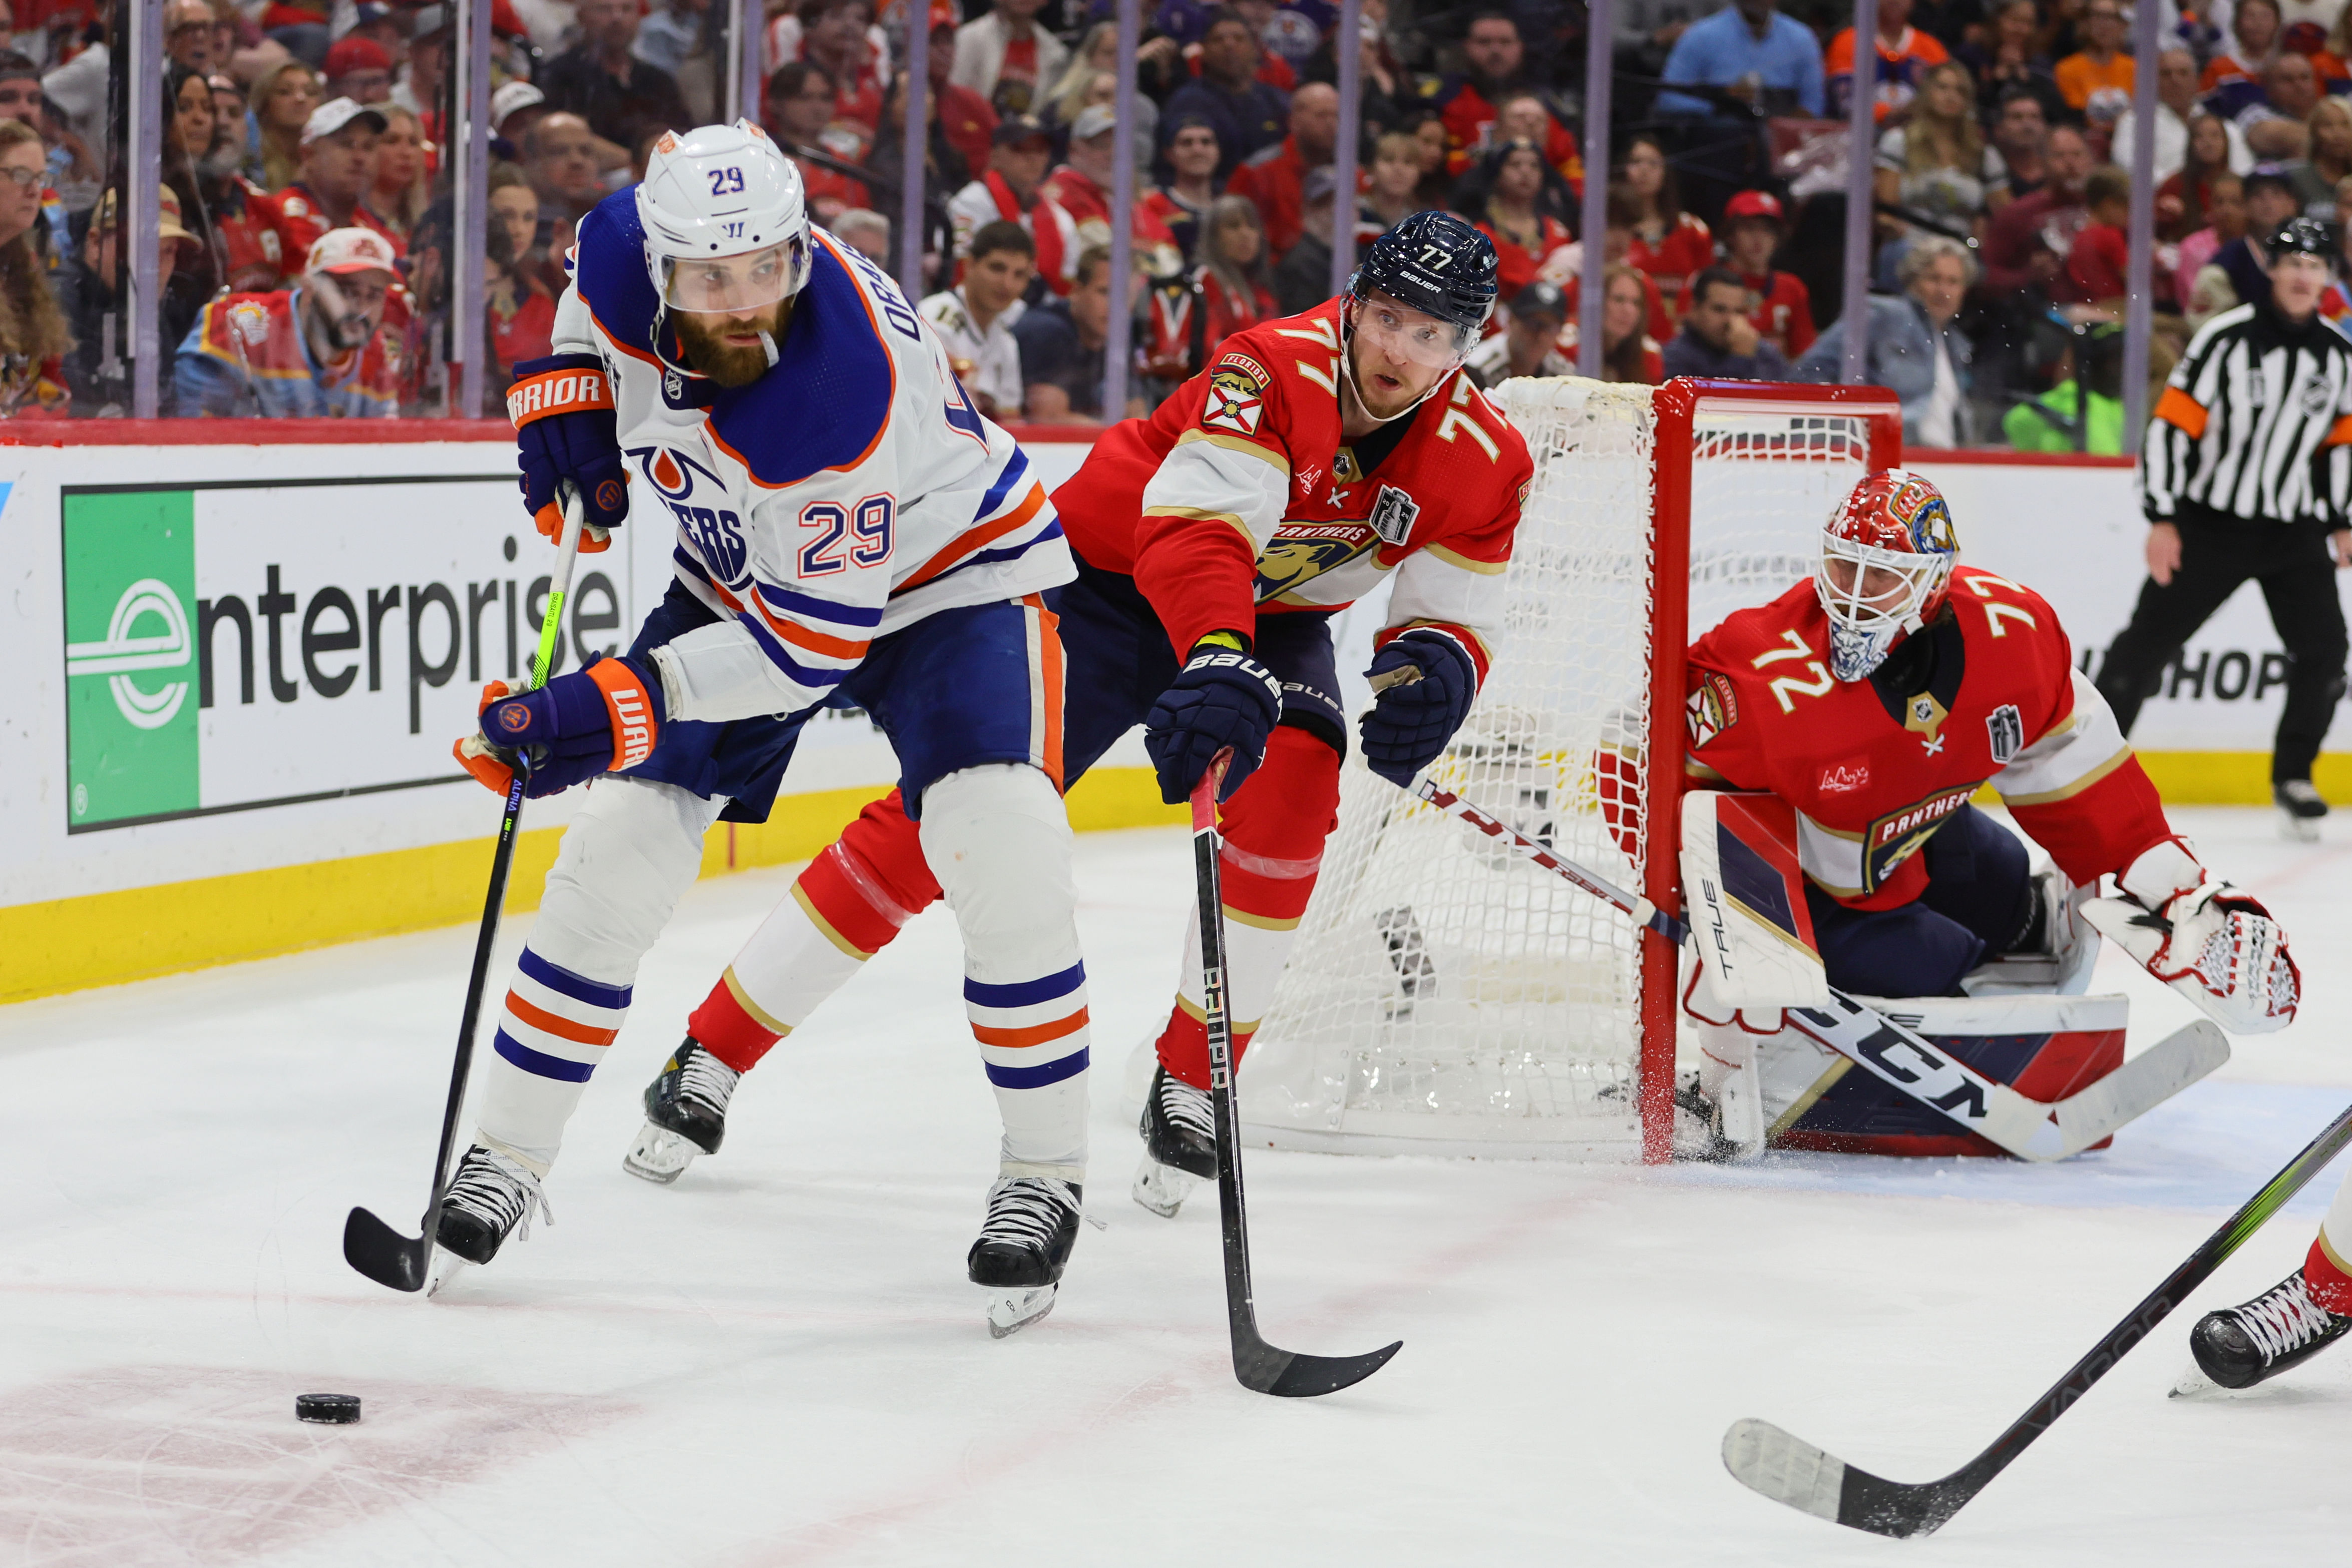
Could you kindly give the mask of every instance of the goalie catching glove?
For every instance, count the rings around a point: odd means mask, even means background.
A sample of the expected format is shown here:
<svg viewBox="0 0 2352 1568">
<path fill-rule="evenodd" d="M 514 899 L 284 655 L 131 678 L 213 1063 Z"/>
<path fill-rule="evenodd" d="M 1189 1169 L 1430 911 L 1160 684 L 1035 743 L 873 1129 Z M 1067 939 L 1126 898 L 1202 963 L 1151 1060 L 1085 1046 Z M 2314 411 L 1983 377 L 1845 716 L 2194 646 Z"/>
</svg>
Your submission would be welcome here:
<svg viewBox="0 0 2352 1568">
<path fill-rule="evenodd" d="M 616 414 L 610 383 L 601 358 L 593 353 L 566 353 L 521 362 L 507 398 L 510 421 L 517 429 L 520 487 L 538 530 L 552 542 L 561 540 L 563 517 L 558 487 L 571 483 L 582 498 L 584 522 L 580 550 L 593 553 L 610 548 L 609 532 L 624 521 L 628 513 L 627 478 L 617 437 Z"/>
<path fill-rule="evenodd" d="M 498 794 L 507 793 L 519 752 L 530 764 L 526 797 L 541 798 L 605 772 L 635 766 L 651 755 L 664 719 L 665 706 L 660 680 L 626 658 L 596 658 L 582 671 L 559 676 L 541 688 L 515 696 L 504 682 L 490 682 L 482 692 L 480 733 L 457 742 L 454 753 L 466 770 Z"/>
<path fill-rule="evenodd" d="M 2092 900 L 2084 908 L 2084 915 L 2101 934 L 2125 950 L 2158 979 L 2189 998 L 2226 1030 L 2261 1034 L 2284 1027 L 2294 1019 L 2299 1002 L 2299 973 L 2288 950 L 2285 933 L 2262 904 L 2198 864 L 2183 842 L 2174 837 L 2144 851 L 2116 879 L 2125 898 Z"/>
</svg>

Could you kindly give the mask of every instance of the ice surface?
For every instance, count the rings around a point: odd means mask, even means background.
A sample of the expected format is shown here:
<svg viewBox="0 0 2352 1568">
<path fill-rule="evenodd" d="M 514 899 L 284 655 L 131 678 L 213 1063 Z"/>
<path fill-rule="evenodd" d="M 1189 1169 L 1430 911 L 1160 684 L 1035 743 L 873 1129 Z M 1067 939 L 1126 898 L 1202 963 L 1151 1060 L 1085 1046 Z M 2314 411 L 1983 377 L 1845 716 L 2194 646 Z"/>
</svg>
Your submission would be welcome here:
<svg viewBox="0 0 2352 1568">
<path fill-rule="evenodd" d="M 1211 1194 L 1167 1223 L 1127 1201 L 1137 1145 L 1115 1112 L 1118 1063 L 1160 1012 L 1176 966 L 1189 861 L 1179 832 L 1088 836 L 1078 858 L 1097 1037 L 1094 1209 L 1053 1317 L 994 1343 L 961 1268 L 993 1164 L 993 1109 L 962 1024 L 952 927 L 935 911 L 745 1083 L 725 1151 L 664 1189 L 621 1173 L 640 1091 L 719 967 L 789 880 L 776 870 L 700 884 L 640 976 L 635 1011 L 584 1103 L 550 1189 L 559 1221 L 430 1303 L 366 1283 L 340 1260 L 342 1215 L 354 1202 L 415 1223 L 472 933 L 448 930 L 0 1009 L 0 1564 L 2131 1564 L 2341 1561 L 2352 1352 L 2239 1399 L 2168 1400 L 2195 1311 L 2252 1295 L 2298 1262 L 2336 1178 L 2321 1182 L 1932 1543 L 1885 1542 L 1772 1506 L 1731 1481 L 1716 1455 L 1734 1418 L 1765 1416 L 1853 1463 L 1906 1480 L 1944 1473 L 1989 1439 L 2336 1111 L 2352 1081 L 2352 824 L 2315 847 L 2280 843 L 2266 811 L 2176 813 L 2214 865 L 2267 899 L 2291 929 L 2311 996 L 2303 1018 L 2095 1154 L 2058 1166 L 1793 1156 L 1732 1172 L 1253 1153 L 1249 1163 L 1261 1322 L 1279 1345 L 1330 1353 L 1406 1346 L 1367 1384 L 1318 1402 L 1253 1396 L 1230 1377 Z M 2137 1047 L 2190 1015 L 2110 954 L 2098 983 L 2133 994 Z M 298 1425 L 291 1405 L 305 1391 L 363 1394 L 366 1420 L 351 1429 Z"/>
</svg>

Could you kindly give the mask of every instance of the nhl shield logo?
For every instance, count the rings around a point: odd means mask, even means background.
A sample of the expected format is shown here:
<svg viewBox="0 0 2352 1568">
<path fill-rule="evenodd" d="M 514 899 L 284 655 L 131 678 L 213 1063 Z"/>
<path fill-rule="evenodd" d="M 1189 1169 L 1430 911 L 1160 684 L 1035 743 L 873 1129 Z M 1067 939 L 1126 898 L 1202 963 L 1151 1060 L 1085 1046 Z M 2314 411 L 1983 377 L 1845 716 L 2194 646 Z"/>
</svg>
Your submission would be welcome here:
<svg viewBox="0 0 2352 1568">
<path fill-rule="evenodd" d="M 1378 536 L 1388 544 L 1402 546 L 1406 542 L 1418 516 L 1419 506 L 1406 491 L 1391 485 L 1382 485 L 1369 521 Z"/>
<path fill-rule="evenodd" d="M 2014 705 L 2002 705 L 1987 717 L 1987 724 L 1991 758 L 1997 765 L 2005 766 L 2011 763 L 2023 748 L 2022 722 L 2019 709 Z"/>
</svg>

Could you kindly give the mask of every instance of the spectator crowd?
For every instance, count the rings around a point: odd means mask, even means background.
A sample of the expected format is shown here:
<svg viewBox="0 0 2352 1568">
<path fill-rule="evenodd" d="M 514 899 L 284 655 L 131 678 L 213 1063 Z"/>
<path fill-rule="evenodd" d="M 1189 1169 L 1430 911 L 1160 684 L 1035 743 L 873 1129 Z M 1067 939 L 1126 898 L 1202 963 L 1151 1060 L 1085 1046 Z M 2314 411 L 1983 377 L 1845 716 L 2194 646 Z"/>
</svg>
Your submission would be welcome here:
<svg viewBox="0 0 2352 1568">
<path fill-rule="evenodd" d="M 1496 245 L 1505 307 L 1470 363 L 1479 380 L 1567 373 L 1578 357 L 1585 182 L 1601 181 L 1601 375 L 1838 380 L 1852 310 L 1867 312 L 1867 377 L 1899 393 L 1914 443 L 2125 451 L 2121 344 L 2136 62 L 2122 0 L 1879 0 L 1875 37 L 1859 48 L 1847 6 L 1798 0 L 1619 0 L 1609 167 L 1583 162 L 1584 8 L 1560 0 L 1472 6 L 1362 0 L 1360 36 L 1339 40 L 1329 0 L 1148 1 L 1132 117 L 1136 201 L 1116 212 L 1117 37 L 1109 0 L 928 0 L 922 312 L 940 331 L 973 397 L 1000 418 L 1082 424 L 1145 409 L 1209 362 L 1230 332 L 1328 297 L 1339 218 L 1359 248 L 1413 210 L 1444 205 L 1470 217 Z M 184 416 L 493 414 L 514 363 L 547 353 L 573 226 L 592 205 L 631 184 L 660 135 L 719 118 L 728 8 L 710 0 L 495 0 L 488 233 L 459 257 L 442 143 L 452 117 L 456 7 L 367 0 L 168 0 L 159 145 L 120 147 L 120 0 L 1 0 L 0 415 L 100 415 L 126 408 L 128 258 L 117 240 L 125 178 L 159 178 L 163 411 Z M 2167 7 L 2156 61 L 2156 374 L 2203 320 L 2268 289 L 2264 237 L 2298 213 L 2341 222 L 2352 188 L 2352 10 L 2337 0 L 2183 0 Z M 768 0 L 759 22 L 762 124 L 799 163 L 815 221 L 896 270 L 912 1 Z M 1841 300 L 1847 109 L 1860 89 L 1874 106 L 1872 294 Z M 451 283 L 458 267 L 482 268 L 488 400 L 456 408 Z M 1105 409 L 1114 222 L 1130 224 L 1133 362 L 1127 410 Z M 1355 190 L 1338 189 L 1338 48 L 1354 48 L 1361 84 Z M 2338 285 L 2325 312 L 2352 328 L 2352 284 Z"/>
</svg>

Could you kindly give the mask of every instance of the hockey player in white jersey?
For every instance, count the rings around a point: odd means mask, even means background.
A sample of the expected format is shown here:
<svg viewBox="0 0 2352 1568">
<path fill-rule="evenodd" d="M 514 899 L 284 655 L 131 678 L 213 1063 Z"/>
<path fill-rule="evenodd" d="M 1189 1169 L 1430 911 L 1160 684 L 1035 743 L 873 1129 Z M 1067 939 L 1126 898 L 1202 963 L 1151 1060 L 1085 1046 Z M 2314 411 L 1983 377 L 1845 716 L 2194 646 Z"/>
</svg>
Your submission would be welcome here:
<svg viewBox="0 0 2352 1568">
<path fill-rule="evenodd" d="M 611 527 L 677 524 L 676 580 L 629 649 L 519 697 L 494 686 L 460 760 L 501 793 L 522 757 L 533 796 L 593 780 L 562 844 L 485 1060 L 478 1133 L 441 1207 L 436 1239 L 457 1258 L 486 1263 L 536 1205 L 568 1118 L 627 1012 L 637 966 L 699 868 L 703 833 L 717 819 L 763 820 L 803 721 L 827 703 L 866 709 L 891 738 L 929 860 L 964 938 L 967 1006 L 1004 1122 L 1001 1164 L 967 1272 L 992 1291 L 989 1321 L 1001 1332 L 1044 1313 L 1075 1239 L 1084 1180 L 1087 1013 L 1060 781 L 1061 648 L 1039 594 L 1075 574 L 1054 510 L 1014 441 L 968 404 L 938 341 L 877 267 L 806 222 L 799 175 L 759 129 L 742 121 L 662 138 L 637 189 L 608 198 L 582 221 L 551 358 L 521 364 L 511 396 L 528 507 L 552 535 L 567 486 L 584 500 L 589 549 L 606 547 Z M 1010 1050 L 989 1042 L 1051 1021 L 1050 1044 Z"/>
</svg>

